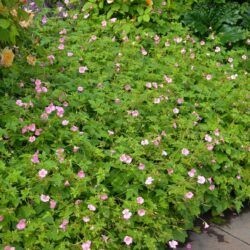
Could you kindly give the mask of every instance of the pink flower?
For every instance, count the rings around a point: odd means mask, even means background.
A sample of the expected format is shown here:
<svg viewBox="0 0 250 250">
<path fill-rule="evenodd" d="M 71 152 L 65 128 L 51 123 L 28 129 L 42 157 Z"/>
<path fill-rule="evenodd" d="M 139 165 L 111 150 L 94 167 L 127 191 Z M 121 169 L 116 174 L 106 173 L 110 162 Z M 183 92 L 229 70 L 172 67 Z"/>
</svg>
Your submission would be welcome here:
<svg viewBox="0 0 250 250">
<path fill-rule="evenodd" d="M 144 199 L 141 197 L 137 197 L 136 200 L 138 204 L 143 204 L 144 203 Z"/>
<path fill-rule="evenodd" d="M 177 104 L 182 104 L 184 101 L 184 99 L 182 98 L 178 98 L 177 100 Z"/>
<path fill-rule="evenodd" d="M 185 148 L 183 148 L 181 152 L 183 153 L 181 154 L 185 156 L 189 155 L 189 150 Z"/>
<path fill-rule="evenodd" d="M 63 126 L 67 126 L 69 122 L 68 120 L 63 120 L 62 123 Z"/>
<path fill-rule="evenodd" d="M 21 107 L 22 105 L 23 107 L 23 102 L 21 100 L 17 100 L 16 103 L 17 105 Z"/>
<path fill-rule="evenodd" d="M 67 224 L 68 226 L 69 220 L 65 219 L 64 219 L 62 223 L 63 224 L 60 224 L 59 228 L 63 230 L 64 232 L 66 229 Z"/>
<path fill-rule="evenodd" d="M 38 173 L 38 174 L 40 178 L 45 178 L 48 173 L 48 171 L 44 169 L 41 169 Z"/>
<path fill-rule="evenodd" d="M 36 151 L 31 160 L 33 164 L 34 163 L 39 163 L 40 162 L 38 157 L 39 151 Z"/>
<path fill-rule="evenodd" d="M 49 106 L 45 107 L 45 111 L 48 115 L 49 114 L 56 110 L 56 108 L 52 102 Z"/>
<path fill-rule="evenodd" d="M 31 136 L 30 138 L 29 136 L 29 142 L 31 142 L 31 143 L 35 141 L 36 139 L 36 137 L 35 136 Z"/>
<path fill-rule="evenodd" d="M 102 239 L 106 244 L 108 241 L 109 237 L 105 236 L 107 235 L 102 235 Z"/>
<path fill-rule="evenodd" d="M 76 146 L 73 147 L 73 152 L 75 153 L 79 151 L 80 147 Z"/>
<path fill-rule="evenodd" d="M 141 210 L 137 210 L 139 211 L 137 212 L 140 217 L 141 215 L 141 217 L 145 215 L 145 210 L 143 209 L 139 209 Z"/>
<path fill-rule="evenodd" d="M 35 135 L 38 136 L 41 134 L 42 130 L 41 127 L 40 129 L 36 129 L 35 131 Z"/>
<path fill-rule="evenodd" d="M 75 132 L 79 130 L 80 129 L 76 126 L 72 126 L 71 129 L 71 131 Z"/>
<path fill-rule="evenodd" d="M 213 75 L 210 74 L 206 75 L 206 79 L 209 80 L 213 79 L 212 78 L 212 76 Z"/>
<path fill-rule="evenodd" d="M 157 35 L 156 34 L 154 38 L 155 44 L 159 44 L 160 40 L 160 37 Z"/>
<path fill-rule="evenodd" d="M 194 169 L 191 169 L 188 173 L 188 174 L 190 177 L 194 177 L 195 173 L 196 173 L 196 169 L 192 168 Z"/>
<path fill-rule="evenodd" d="M 107 25 L 107 21 L 105 20 L 101 22 L 102 27 L 106 27 Z"/>
<path fill-rule="evenodd" d="M 144 170 L 145 168 L 145 164 L 141 163 L 139 163 L 138 169 L 140 170 Z"/>
<path fill-rule="evenodd" d="M 17 248 L 10 246 L 6 246 L 5 245 L 4 250 L 15 250 Z"/>
<path fill-rule="evenodd" d="M 219 53 L 221 51 L 220 47 L 216 46 L 215 50 L 213 50 L 217 53 Z"/>
<path fill-rule="evenodd" d="M 242 178 L 240 177 L 242 176 L 238 175 L 235 177 L 239 180 Z"/>
<path fill-rule="evenodd" d="M 117 18 L 111 18 L 110 21 L 111 23 L 115 23 L 117 20 Z"/>
<path fill-rule="evenodd" d="M 92 243 L 89 239 L 88 241 L 82 244 L 82 250 L 91 250 L 91 243 Z"/>
<path fill-rule="evenodd" d="M 62 107 L 56 106 L 57 114 L 58 117 L 63 117 L 64 113 L 64 108 Z"/>
<path fill-rule="evenodd" d="M 150 142 L 146 139 L 141 141 L 141 145 L 148 145 L 149 143 Z"/>
<path fill-rule="evenodd" d="M 212 142 L 213 138 L 212 140 L 212 137 L 207 134 L 206 134 L 204 139 L 206 140 L 204 141 L 211 142 Z"/>
<path fill-rule="evenodd" d="M 87 206 L 90 211 L 96 211 L 96 207 L 94 205 L 90 204 Z"/>
<path fill-rule="evenodd" d="M 69 187 L 70 185 L 69 181 L 67 179 L 64 183 L 65 188 L 66 187 Z"/>
<path fill-rule="evenodd" d="M 67 34 L 67 30 L 65 28 L 59 32 L 60 35 Z"/>
<path fill-rule="evenodd" d="M 127 245 L 131 245 L 133 242 L 133 238 L 129 236 L 125 236 L 124 239 L 124 243 Z"/>
<path fill-rule="evenodd" d="M 65 39 L 64 37 L 60 37 L 59 40 L 60 43 L 64 43 Z"/>
<path fill-rule="evenodd" d="M 77 88 L 78 92 L 83 92 L 84 88 L 81 86 L 80 86 Z"/>
<path fill-rule="evenodd" d="M 211 151 L 213 150 L 214 146 L 212 144 L 208 144 L 207 147 L 208 150 Z"/>
<path fill-rule="evenodd" d="M 192 249 L 192 247 L 191 243 L 187 243 L 186 245 L 186 249 Z"/>
<path fill-rule="evenodd" d="M 133 111 L 128 111 L 128 115 L 129 114 L 134 117 L 140 116 L 138 115 L 140 114 L 139 111 L 135 110 Z"/>
<path fill-rule="evenodd" d="M 219 130 L 220 129 L 216 129 L 214 132 L 215 135 L 218 136 L 220 135 Z"/>
<path fill-rule="evenodd" d="M 128 155 L 124 154 L 123 153 L 120 157 L 120 161 L 125 163 L 130 164 L 132 161 L 132 157 Z"/>
<path fill-rule="evenodd" d="M 204 176 L 198 176 L 197 179 L 197 183 L 202 184 L 203 184 L 207 181 L 206 180 Z"/>
<path fill-rule="evenodd" d="M 82 220 L 86 223 L 90 221 L 90 219 L 87 215 L 86 217 L 83 217 Z"/>
<path fill-rule="evenodd" d="M 178 244 L 178 242 L 174 240 L 170 241 L 169 240 L 169 244 L 170 248 L 176 249 L 176 248 Z"/>
<path fill-rule="evenodd" d="M 203 45 L 201 46 L 205 45 L 205 41 L 203 40 L 201 40 L 200 43 L 200 45 Z"/>
<path fill-rule="evenodd" d="M 24 230 L 26 227 L 26 219 L 21 219 L 16 226 L 17 229 L 20 230 Z"/>
<path fill-rule="evenodd" d="M 80 68 L 79 66 L 79 73 L 83 74 L 84 73 L 89 69 L 85 66 L 81 66 Z"/>
<path fill-rule="evenodd" d="M 100 199 L 104 201 L 108 199 L 108 195 L 106 194 L 104 194 L 100 196 Z"/>
<path fill-rule="evenodd" d="M 209 226 L 205 221 L 204 223 L 204 227 L 205 229 L 209 228 Z"/>
<path fill-rule="evenodd" d="M 148 54 L 146 50 L 143 48 L 141 50 L 141 54 L 145 56 Z"/>
<path fill-rule="evenodd" d="M 192 192 L 188 192 L 185 194 L 185 198 L 190 199 L 192 198 L 194 194 Z"/>
<path fill-rule="evenodd" d="M 42 194 L 40 197 L 40 199 L 41 201 L 46 203 L 47 202 L 50 200 L 50 196 Z"/>
<path fill-rule="evenodd" d="M 58 47 L 59 50 L 64 50 L 64 44 L 60 44 Z"/>
<path fill-rule="evenodd" d="M 173 79 L 172 81 L 172 78 L 171 78 L 166 75 L 164 75 L 164 79 L 165 79 L 167 83 L 172 83 Z"/>
<path fill-rule="evenodd" d="M 57 204 L 58 203 L 54 200 L 50 200 L 50 207 L 51 209 L 55 209 L 55 208 Z"/>
<path fill-rule="evenodd" d="M 171 175 L 175 172 L 174 171 L 173 168 L 168 168 L 170 169 L 167 169 L 168 174 Z"/>
<path fill-rule="evenodd" d="M 80 179 L 81 177 L 81 179 L 85 177 L 85 175 L 84 170 L 83 172 L 82 170 L 77 173 L 77 174 Z"/>
<path fill-rule="evenodd" d="M 151 185 L 153 183 L 154 179 L 152 177 L 148 177 L 145 182 L 146 185 Z"/>
<path fill-rule="evenodd" d="M 152 83 L 151 82 L 147 82 L 146 84 L 146 88 L 148 88 L 148 89 L 152 88 Z"/>
<path fill-rule="evenodd" d="M 54 55 L 50 55 L 47 57 L 51 65 L 52 63 L 53 65 L 55 58 L 55 56 Z"/>
<path fill-rule="evenodd" d="M 70 57 L 74 56 L 73 55 L 73 53 L 71 52 L 67 52 L 67 56 Z"/>
<path fill-rule="evenodd" d="M 215 184 L 214 186 L 213 184 L 209 186 L 209 190 L 212 191 L 215 189 Z"/>
<path fill-rule="evenodd" d="M 132 216 L 132 213 L 128 210 L 130 209 L 125 209 L 122 211 L 123 217 L 126 221 L 127 220 Z"/>
<path fill-rule="evenodd" d="M 1 223 L 4 219 L 4 216 L 2 215 L 0 215 L 0 221 Z"/>
</svg>

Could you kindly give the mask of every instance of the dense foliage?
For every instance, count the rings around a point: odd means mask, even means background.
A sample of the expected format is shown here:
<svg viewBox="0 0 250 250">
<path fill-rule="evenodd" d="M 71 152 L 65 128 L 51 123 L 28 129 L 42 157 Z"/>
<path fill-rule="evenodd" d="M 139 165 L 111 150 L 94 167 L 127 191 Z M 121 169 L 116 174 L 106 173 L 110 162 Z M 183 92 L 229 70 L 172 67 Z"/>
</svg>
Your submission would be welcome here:
<svg viewBox="0 0 250 250">
<path fill-rule="evenodd" d="M 250 4 L 246 3 L 241 5 L 235 1 L 231 3 L 224 4 L 204 3 L 195 5 L 191 11 L 185 13 L 183 20 L 184 24 L 191 26 L 196 34 L 198 34 L 201 38 L 205 38 L 207 36 L 217 34 L 223 44 L 238 42 L 238 41 L 245 40 L 249 35 L 250 25 Z"/>
<path fill-rule="evenodd" d="M 7 46 L 13 45 L 17 45 L 19 41 L 25 40 L 24 39 L 25 34 L 24 29 L 25 29 L 29 27 L 31 23 L 33 18 L 33 14 L 29 13 L 26 12 L 23 8 L 25 1 L 11 0 L 0 0 L 0 50 L 2 46 L 9 45 Z"/>
<path fill-rule="evenodd" d="M 32 32 L 35 42 L 31 45 L 36 57 L 36 64 L 26 60 L 26 51 L 21 50 L 12 67 L 1 67 L 0 105 L 0 188 L 1 192 L 0 209 L 0 247 L 6 250 L 39 249 L 142 249 L 159 250 L 167 247 L 176 248 L 178 242 L 184 242 L 187 235 L 186 231 L 193 228 L 193 220 L 209 210 L 214 215 L 219 215 L 228 208 L 239 212 L 243 202 L 250 198 L 249 143 L 248 127 L 249 121 L 249 56 L 247 50 L 247 45 L 229 50 L 224 48 L 216 34 L 205 41 L 195 38 L 179 23 L 173 22 L 166 28 L 166 35 L 159 34 L 149 27 L 135 26 L 134 20 L 110 18 L 92 13 L 80 12 L 69 9 L 62 15 L 58 15 L 58 10 L 40 13 L 37 17 Z"/>
</svg>

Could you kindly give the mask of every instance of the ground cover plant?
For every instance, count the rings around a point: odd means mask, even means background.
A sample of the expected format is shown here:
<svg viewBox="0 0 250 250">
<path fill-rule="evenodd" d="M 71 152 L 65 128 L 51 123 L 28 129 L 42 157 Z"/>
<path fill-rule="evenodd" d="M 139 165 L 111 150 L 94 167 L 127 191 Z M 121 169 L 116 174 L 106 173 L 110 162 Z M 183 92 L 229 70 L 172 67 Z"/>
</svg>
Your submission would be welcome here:
<svg viewBox="0 0 250 250">
<path fill-rule="evenodd" d="M 219 216 L 227 208 L 240 211 L 242 203 L 250 197 L 250 172 L 248 166 L 249 142 L 248 128 L 249 120 L 249 63 L 247 45 L 226 51 L 216 36 L 205 41 L 197 39 L 178 23 L 173 22 L 168 26 L 166 35 L 158 35 L 153 29 L 137 28 L 134 21 L 87 14 L 71 9 L 61 16 L 49 9 L 50 14 L 40 13 L 35 20 L 30 51 L 20 50 L 11 68 L 1 67 L 0 106 L 1 118 L 0 163 L 1 189 L 0 212 L 0 245 L 4 250 L 39 249 L 157 249 L 176 248 L 187 236 L 186 231 L 193 228 L 193 220 L 207 211 Z M 36 59 L 33 64 L 26 60 L 27 53 L 31 53 Z M 204 220 L 204 227 L 210 226 Z"/>
</svg>

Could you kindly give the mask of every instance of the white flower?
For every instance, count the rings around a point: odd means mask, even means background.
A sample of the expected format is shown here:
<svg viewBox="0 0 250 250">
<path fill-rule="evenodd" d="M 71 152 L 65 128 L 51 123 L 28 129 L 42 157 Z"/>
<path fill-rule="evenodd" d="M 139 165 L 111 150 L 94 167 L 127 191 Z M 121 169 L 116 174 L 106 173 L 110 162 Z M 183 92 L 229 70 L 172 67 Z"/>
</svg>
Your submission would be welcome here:
<svg viewBox="0 0 250 250">
<path fill-rule="evenodd" d="M 152 177 L 148 177 L 145 182 L 146 185 L 151 185 L 153 183 L 154 179 Z"/>
</svg>

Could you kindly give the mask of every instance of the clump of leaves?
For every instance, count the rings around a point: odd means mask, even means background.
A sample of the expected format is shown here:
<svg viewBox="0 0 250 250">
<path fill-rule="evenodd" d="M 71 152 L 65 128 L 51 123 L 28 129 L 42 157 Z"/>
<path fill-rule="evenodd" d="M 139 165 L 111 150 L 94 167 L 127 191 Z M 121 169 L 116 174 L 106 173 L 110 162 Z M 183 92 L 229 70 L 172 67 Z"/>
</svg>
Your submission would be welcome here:
<svg viewBox="0 0 250 250">
<path fill-rule="evenodd" d="M 183 23 L 193 29 L 195 34 L 202 38 L 204 38 L 212 34 L 217 34 L 223 44 L 230 43 L 234 43 L 244 39 L 248 36 L 249 28 L 249 18 L 248 14 L 249 10 L 249 4 L 241 5 L 235 2 L 222 4 L 218 4 L 209 2 L 211 3 L 204 3 L 196 4 L 192 10 L 188 12 L 183 15 Z"/>
<path fill-rule="evenodd" d="M 0 0 L 0 47 L 8 45 L 8 46 L 15 45 L 20 42 L 25 41 L 26 38 L 27 40 L 27 30 L 26 30 L 31 23 L 32 22 L 33 14 L 30 13 L 30 14 L 23 10 L 23 7 L 25 3 L 25 1 L 12 0 L 11 1 L 7 0 Z"/>
</svg>

